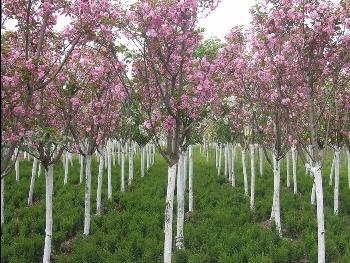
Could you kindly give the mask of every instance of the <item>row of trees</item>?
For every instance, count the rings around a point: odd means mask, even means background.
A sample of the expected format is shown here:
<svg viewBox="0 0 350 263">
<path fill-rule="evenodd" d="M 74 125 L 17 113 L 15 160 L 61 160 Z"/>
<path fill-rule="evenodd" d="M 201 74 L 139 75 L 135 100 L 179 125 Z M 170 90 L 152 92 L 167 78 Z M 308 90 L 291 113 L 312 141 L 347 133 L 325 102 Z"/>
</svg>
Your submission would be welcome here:
<svg viewBox="0 0 350 263">
<path fill-rule="evenodd" d="M 209 0 L 159 1 L 139 1 L 127 8 L 120 3 L 108 0 L 92 1 L 20 1 L 2 1 L 2 26 L 11 21 L 16 21 L 16 28 L 3 31 L 1 52 L 2 124 L 1 171 L 2 178 L 17 164 L 11 160 L 16 148 L 31 153 L 46 170 L 46 237 L 43 263 L 49 261 L 52 230 L 52 204 L 53 166 L 66 150 L 80 154 L 86 161 L 86 182 L 85 213 L 89 216 L 91 180 L 91 159 L 96 150 L 101 153 L 104 146 L 110 153 L 111 141 L 119 139 L 123 152 L 125 142 L 132 140 L 143 146 L 151 140 L 168 164 L 168 181 L 165 214 L 164 262 L 171 262 L 173 206 L 176 176 L 177 181 L 178 214 L 176 248 L 184 248 L 183 228 L 184 216 L 184 172 L 176 171 L 177 163 L 181 168 L 188 147 L 200 140 L 198 134 L 204 134 L 207 127 L 212 123 L 224 122 L 228 127 L 228 137 L 225 142 L 241 143 L 243 158 L 248 145 L 259 144 L 274 172 L 274 192 L 271 218 L 276 224 L 277 230 L 281 234 L 280 209 L 280 161 L 291 149 L 294 160 L 297 151 L 315 179 L 314 191 L 317 203 L 319 262 L 325 262 L 325 240 L 322 179 L 323 149 L 329 145 L 338 150 L 345 145 L 349 151 L 350 67 L 350 6 L 348 1 L 335 4 L 327 1 L 311 0 L 259 1 L 252 11 L 253 19 L 249 31 L 244 31 L 238 27 L 231 30 L 224 43 L 208 42 L 201 46 L 202 33 L 197 20 L 216 7 L 217 2 Z M 251 180 L 251 208 L 254 209 L 255 169 L 253 169 Z M 70 22 L 64 29 L 58 30 L 56 26 L 63 17 Z M 110 168 L 108 174 L 108 199 L 112 197 Z M 133 48 L 122 45 L 122 37 L 132 43 Z M 335 173 L 335 189 L 339 189 L 339 173 Z M 84 233 L 89 234 L 89 222 L 85 221 Z M 269 149 L 273 152 L 272 162 L 267 154 Z M 229 154 L 231 147 L 226 145 L 225 152 Z M 249 150 L 254 156 L 254 146 Z M 248 186 L 246 181 L 245 188 L 248 195 Z"/>
</svg>

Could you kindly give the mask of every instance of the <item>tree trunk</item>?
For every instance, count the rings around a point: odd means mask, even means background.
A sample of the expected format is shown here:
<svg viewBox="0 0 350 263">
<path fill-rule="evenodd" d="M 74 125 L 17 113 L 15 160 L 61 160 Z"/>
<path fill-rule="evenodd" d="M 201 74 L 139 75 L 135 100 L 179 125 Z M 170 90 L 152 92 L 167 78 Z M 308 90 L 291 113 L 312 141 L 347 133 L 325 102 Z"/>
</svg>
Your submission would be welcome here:
<svg viewBox="0 0 350 263">
<path fill-rule="evenodd" d="M 107 158 L 107 195 L 109 200 L 112 200 L 112 175 L 111 150 L 111 144 L 112 144 L 111 140 L 108 140 L 107 145 L 107 146 L 105 149 L 106 154 Z M 103 167 L 102 168 L 103 170 Z"/>
<path fill-rule="evenodd" d="M 50 261 L 51 250 L 52 228 L 53 220 L 52 213 L 52 209 L 53 201 L 52 203 L 53 189 L 53 165 L 49 165 L 47 170 L 46 173 L 46 218 L 45 239 L 44 252 L 43 259 L 43 263 L 49 263 Z"/>
<path fill-rule="evenodd" d="M 147 167 L 146 165 L 147 171 L 148 171 L 150 167 L 150 159 L 149 148 L 149 144 L 147 144 L 146 147 L 146 159 Z"/>
<path fill-rule="evenodd" d="M 129 152 L 129 168 L 128 181 L 128 185 L 130 186 L 132 182 L 133 178 L 133 145 L 132 141 L 130 141 Z"/>
<path fill-rule="evenodd" d="M 179 249 L 183 249 L 184 247 L 184 237 L 183 233 L 184 221 L 184 175 L 183 171 L 184 161 L 185 156 L 184 152 L 181 152 L 178 164 L 177 185 L 176 190 L 177 188 L 177 229 L 176 244 L 176 248 Z"/>
<path fill-rule="evenodd" d="M 218 147 L 219 149 L 218 144 L 216 144 L 215 147 L 215 156 L 216 170 L 218 167 L 218 154 L 219 150 Z"/>
<path fill-rule="evenodd" d="M 141 146 L 141 151 L 140 149 L 141 155 L 141 177 L 144 177 L 145 173 L 145 147 L 143 146 Z"/>
<path fill-rule="evenodd" d="M 228 175 L 228 151 L 227 142 L 224 147 L 224 176 L 227 177 Z"/>
<path fill-rule="evenodd" d="M 218 176 L 220 176 L 221 170 L 222 156 L 222 146 L 220 143 L 219 148 L 219 157 L 218 172 Z"/>
<path fill-rule="evenodd" d="M 294 193 L 295 195 L 298 191 L 297 186 L 297 160 L 296 149 L 294 145 L 292 148 L 292 155 L 293 171 L 293 179 L 294 189 Z"/>
<path fill-rule="evenodd" d="M 4 201 L 4 178 L 1 178 L 1 225 L 3 225 L 4 221 L 4 206 L 5 202 Z"/>
<path fill-rule="evenodd" d="M 334 157 L 332 163 L 330 174 L 329 179 L 329 185 L 331 186 L 333 184 L 333 180 L 334 168 L 336 156 L 334 154 Z"/>
<path fill-rule="evenodd" d="M 117 142 L 118 154 L 118 165 L 122 164 L 121 163 L 121 148 L 120 150 L 121 146 L 121 142 L 119 141 Z"/>
<path fill-rule="evenodd" d="M 64 159 L 64 164 L 65 162 L 64 169 L 64 185 L 66 185 L 68 181 L 68 175 L 69 165 L 68 161 L 69 161 L 68 157 L 68 153 L 66 152 L 63 157 Z"/>
<path fill-rule="evenodd" d="M 164 263 L 171 263 L 172 255 L 172 230 L 173 212 L 174 192 L 175 188 L 176 172 L 176 164 L 175 164 L 171 166 L 168 166 L 168 175 L 167 194 L 166 198 L 165 219 L 165 227 L 164 234 L 165 232 L 164 249 Z"/>
<path fill-rule="evenodd" d="M 229 183 L 232 184 L 232 169 L 231 154 L 231 145 L 232 144 L 228 143 L 227 148 L 227 155 L 228 169 L 228 173 Z"/>
<path fill-rule="evenodd" d="M 85 199 L 85 210 L 84 229 L 84 235 L 89 235 L 90 227 L 90 209 L 91 189 L 91 156 L 92 155 L 88 154 L 86 156 L 86 176 Z M 103 166 L 103 160 L 100 160 L 100 164 L 102 163 Z"/>
<path fill-rule="evenodd" d="M 242 147 L 241 147 L 242 163 L 243 172 L 244 180 L 244 191 L 246 196 L 248 196 L 248 181 L 246 165 L 246 149 Z"/>
<path fill-rule="evenodd" d="M 236 153 L 237 145 L 234 143 L 232 147 L 232 154 L 231 167 L 232 165 L 231 169 L 232 173 L 231 178 L 232 182 L 231 180 L 232 187 L 235 187 L 235 165 Z"/>
<path fill-rule="evenodd" d="M 324 220 L 324 216 L 323 197 L 322 176 L 321 163 L 317 162 L 315 168 L 314 173 L 316 189 L 317 208 L 317 212 L 318 234 L 318 263 L 324 263 L 325 261 L 325 237 Z"/>
<path fill-rule="evenodd" d="M 28 199 L 28 205 L 31 206 L 33 202 L 33 196 L 35 180 L 36 176 L 36 172 L 37 168 L 38 160 L 34 157 L 32 169 L 32 173 L 30 187 Z"/>
<path fill-rule="evenodd" d="M 99 168 L 98 177 L 97 193 L 96 200 L 96 214 L 99 215 L 101 214 L 101 197 L 102 189 L 103 171 L 103 162 L 104 164 L 103 157 L 103 153 L 101 153 L 100 156 Z"/>
<path fill-rule="evenodd" d="M 316 191 L 315 178 L 314 178 L 312 190 L 311 195 L 311 200 L 310 200 L 312 205 L 315 205 L 316 203 Z"/>
<path fill-rule="evenodd" d="M 80 155 L 80 171 L 79 184 L 82 184 L 83 180 L 84 170 L 84 156 L 82 155 Z"/>
<path fill-rule="evenodd" d="M 340 163 L 340 151 L 339 147 L 336 147 L 335 150 L 335 170 L 334 189 L 334 214 L 337 215 L 338 215 L 339 211 L 339 181 Z"/>
<path fill-rule="evenodd" d="M 347 153 L 347 161 L 348 175 L 348 184 L 350 190 L 350 151 L 348 148 Z"/>
<path fill-rule="evenodd" d="M 263 150 L 262 146 L 259 146 L 259 172 L 261 176 L 263 175 L 264 171 L 264 159 Z"/>
<path fill-rule="evenodd" d="M 17 157 L 15 164 L 16 180 L 18 183 L 19 179 L 19 175 L 20 177 L 19 170 L 19 161 L 20 157 L 18 153 L 19 149 L 17 148 L 15 152 L 15 154 Z"/>
<path fill-rule="evenodd" d="M 250 208 L 253 210 L 255 207 L 255 153 L 254 144 L 250 144 L 250 150 L 251 168 L 251 189 L 250 204 Z"/>
<path fill-rule="evenodd" d="M 286 161 L 287 177 L 287 188 L 290 188 L 290 160 L 289 151 L 287 151 L 286 156 Z"/>
<path fill-rule="evenodd" d="M 188 151 L 189 149 L 189 211 L 192 212 L 193 210 L 193 158 L 192 145 L 190 145 Z"/>
<path fill-rule="evenodd" d="M 42 166 L 40 162 L 38 163 L 38 167 L 39 165 L 37 177 L 40 177 L 42 170 Z"/>
<path fill-rule="evenodd" d="M 122 144 L 121 147 L 121 192 L 125 192 L 125 145 Z"/>
<path fill-rule="evenodd" d="M 188 160 L 188 150 L 186 150 L 183 155 L 183 169 L 184 185 L 184 192 L 186 192 L 187 180 L 187 176 Z"/>
<path fill-rule="evenodd" d="M 273 220 L 274 221 L 276 225 L 276 229 L 280 236 L 282 236 L 281 224 L 280 213 L 280 162 L 281 161 L 277 160 L 277 157 L 275 153 L 273 153 L 274 175 L 274 187 L 273 202 L 271 216 L 271 220 Z"/>
</svg>

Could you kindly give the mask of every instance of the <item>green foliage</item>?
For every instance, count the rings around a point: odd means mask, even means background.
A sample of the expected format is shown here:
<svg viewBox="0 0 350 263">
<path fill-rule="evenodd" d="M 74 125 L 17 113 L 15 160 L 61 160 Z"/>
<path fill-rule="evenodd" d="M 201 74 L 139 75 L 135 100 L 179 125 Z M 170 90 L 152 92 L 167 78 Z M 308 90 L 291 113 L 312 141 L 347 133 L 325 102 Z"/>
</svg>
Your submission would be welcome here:
<svg viewBox="0 0 350 263">
<path fill-rule="evenodd" d="M 185 251 L 174 251 L 173 262 L 178 263 L 190 263 L 281 262 L 317 261 L 317 228 L 315 207 L 310 204 L 312 178 L 305 175 L 305 168 L 299 162 L 298 171 L 299 194 L 295 195 L 286 188 L 286 164 L 284 160 L 281 165 L 281 204 L 283 239 L 278 236 L 273 226 L 265 227 L 261 224 L 270 218 L 273 187 L 273 174 L 266 161 L 264 177 L 257 174 L 256 183 L 256 209 L 253 213 L 249 207 L 249 199 L 244 197 L 242 167 L 239 153 L 235 168 L 237 188 L 232 188 L 223 176 L 218 177 L 215 165 L 215 149 L 209 150 L 210 161 L 208 165 L 200 155 L 198 147 L 194 147 L 194 212 L 185 224 Z M 118 190 L 120 186 L 120 166 L 113 167 L 113 203 L 107 200 L 106 170 L 104 171 L 102 196 L 103 204 L 103 212 L 101 216 L 94 215 L 96 207 L 96 193 L 98 165 L 94 158 L 92 163 L 91 234 L 88 238 L 82 236 L 84 208 L 84 185 L 78 185 L 79 177 L 79 166 L 78 159 L 74 157 L 74 166 L 70 167 L 68 184 L 63 186 L 64 173 L 61 162 L 54 167 L 54 177 L 52 262 L 68 263 L 83 262 L 125 262 L 136 263 L 162 262 L 164 235 L 164 204 L 166 192 L 167 172 L 165 161 L 157 154 L 156 165 L 151 168 L 144 178 L 140 178 L 140 157 L 136 154 L 134 176 L 135 180 L 132 190 L 121 194 Z M 16 183 L 14 173 L 5 178 L 5 223 L 1 229 L 1 262 L 40 262 L 42 258 L 45 231 L 45 178 L 44 173 L 35 181 L 34 204 L 29 209 L 26 203 L 30 180 L 32 163 L 26 160 L 20 163 L 20 181 Z M 324 190 L 326 233 L 326 262 L 350 263 L 350 233 L 349 228 L 350 192 L 347 186 L 347 167 L 343 161 L 341 165 L 340 214 L 335 217 L 332 212 L 333 200 L 333 188 L 328 186 L 328 180 L 331 158 L 327 158 L 323 172 L 328 177 L 324 177 Z M 250 166 L 248 161 L 248 174 L 250 174 Z M 177 223 L 174 219 L 174 230 Z"/>
<path fill-rule="evenodd" d="M 218 38 L 214 37 L 206 40 L 195 50 L 195 57 L 200 58 L 206 57 L 210 60 L 215 58 L 219 49 L 223 47 L 224 45 Z"/>
</svg>

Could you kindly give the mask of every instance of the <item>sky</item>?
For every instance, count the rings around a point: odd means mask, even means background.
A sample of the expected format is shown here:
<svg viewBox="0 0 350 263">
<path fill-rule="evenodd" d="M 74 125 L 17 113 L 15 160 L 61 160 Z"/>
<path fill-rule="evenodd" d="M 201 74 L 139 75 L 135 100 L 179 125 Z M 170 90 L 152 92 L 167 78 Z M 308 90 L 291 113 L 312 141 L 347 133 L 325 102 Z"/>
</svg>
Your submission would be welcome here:
<svg viewBox="0 0 350 263">
<path fill-rule="evenodd" d="M 221 2 L 217 8 L 211 13 L 206 17 L 201 19 L 199 23 L 201 27 L 205 28 L 204 37 L 206 38 L 215 37 L 215 36 L 222 40 L 224 39 L 224 36 L 228 34 L 230 30 L 233 26 L 242 25 L 246 27 L 250 24 L 251 17 L 249 9 L 255 4 L 255 0 L 221 0 Z"/>
</svg>

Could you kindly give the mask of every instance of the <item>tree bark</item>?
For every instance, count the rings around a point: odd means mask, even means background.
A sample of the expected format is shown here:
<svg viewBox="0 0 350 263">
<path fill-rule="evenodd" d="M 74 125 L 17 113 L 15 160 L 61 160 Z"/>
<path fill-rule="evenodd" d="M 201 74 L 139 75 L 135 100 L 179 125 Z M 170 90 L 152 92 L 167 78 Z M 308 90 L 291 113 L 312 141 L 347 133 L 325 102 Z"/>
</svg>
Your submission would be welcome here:
<svg viewBox="0 0 350 263">
<path fill-rule="evenodd" d="M 171 263 L 172 255 L 172 230 L 173 212 L 174 190 L 175 190 L 176 170 L 176 164 L 175 164 L 171 166 L 168 166 L 168 175 L 167 194 L 166 198 L 165 219 L 165 228 L 164 233 L 165 231 L 164 250 L 164 263 Z"/>
<path fill-rule="evenodd" d="M 90 227 L 90 209 L 91 189 L 91 156 L 92 155 L 88 154 L 86 156 L 86 176 L 85 199 L 85 211 L 84 216 L 85 214 L 84 223 L 84 233 L 82 233 L 86 236 L 89 235 Z M 100 160 L 100 164 L 102 163 L 103 166 L 103 160 Z"/>
<path fill-rule="evenodd" d="M 53 201 L 52 203 L 53 189 L 53 165 L 49 165 L 46 172 L 46 218 L 45 239 L 44 252 L 43 259 L 43 263 L 49 263 L 50 261 L 51 250 L 52 228 L 53 221 L 52 212 L 52 207 Z"/>
<path fill-rule="evenodd" d="M 107 145 L 107 146 L 105 149 L 105 150 L 107 157 L 107 191 L 107 195 L 109 200 L 112 200 L 112 175 L 111 150 L 111 144 L 112 144 L 111 140 L 108 140 Z M 102 168 L 103 170 L 103 167 Z"/>
<path fill-rule="evenodd" d="M 121 192 L 125 192 L 125 145 L 122 144 L 121 147 Z"/>
<path fill-rule="evenodd" d="M 96 214 L 99 215 L 101 214 L 101 196 L 102 190 L 103 172 L 103 162 L 104 164 L 103 157 L 103 153 L 101 154 L 100 155 L 99 169 L 98 176 L 97 194 L 96 199 Z"/>
<path fill-rule="evenodd" d="M 79 184 L 82 184 L 83 180 L 84 170 L 84 156 L 82 155 L 80 155 L 80 171 Z"/>
<path fill-rule="evenodd" d="M 236 153 L 237 145 L 234 143 L 232 147 L 232 154 L 231 167 L 232 165 L 231 170 L 232 170 L 231 181 L 232 179 L 231 183 L 232 187 L 235 187 L 236 182 L 235 181 L 235 165 Z"/>
<path fill-rule="evenodd" d="M 184 247 L 184 236 L 183 232 L 184 222 L 184 172 L 183 174 L 184 159 L 185 155 L 184 152 L 181 152 L 178 164 L 177 185 L 176 190 L 177 188 L 177 229 L 176 244 L 176 248 L 179 249 L 183 249 Z"/>
<path fill-rule="evenodd" d="M 250 144 L 250 150 L 251 168 L 251 190 L 250 203 L 250 207 L 252 211 L 255 207 L 255 153 L 254 144 Z"/>
<path fill-rule="evenodd" d="M 20 175 L 19 172 L 19 163 L 20 157 L 18 151 L 20 150 L 17 148 L 15 152 L 15 154 L 17 157 L 15 163 L 16 180 L 18 183 Z"/>
<path fill-rule="evenodd" d="M 294 193 L 295 195 L 298 191 L 297 186 L 297 161 L 296 148 L 294 145 L 292 148 L 292 155 L 293 171 L 293 179 Z"/>
<path fill-rule="evenodd" d="M 38 162 L 37 158 L 34 157 L 32 169 L 32 173 L 30 187 L 28 199 L 28 205 L 31 206 L 33 202 L 33 197 L 34 187 L 36 175 L 37 166 Z"/>
<path fill-rule="evenodd" d="M 262 146 L 259 146 L 259 172 L 261 176 L 263 175 L 264 171 L 264 155 Z"/>
<path fill-rule="evenodd" d="M 339 211 L 339 183 L 340 161 L 340 151 L 339 147 L 336 147 L 335 150 L 335 169 L 334 188 L 334 214 L 337 215 L 338 215 Z"/>
<path fill-rule="evenodd" d="M 242 162 L 242 166 L 244 179 L 244 191 L 246 196 L 248 196 L 248 181 L 246 165 L 246 149 L 243 147 L 241 147 Z"/>
<path fill-rule="evenodd" d="M 334 154 L 334 157 L 332 163 L 330 174 L 329 179 L 329 185 L 331 186 L 333 184 L 333 180 L 334 168 L 336 156 Z"/>
<path fill-rule="evenodd" d="M 63 156 L 65 165 L 64 166 L 64 185 L 66 185 L 68 181 L 68 175 L 69 165 L 68 161 L 69 161 L 68 157 L 68 153 L 66 152 Z"/>
<path fill-rule="evenodd" d="M 192 212 L 193 210 L 193 158 L 192 145 L 190 145 L 189 148 L 189 211 Z"/>
<path fill-rule="evenodd" d="M 280 211 L 280 162 L 277 158 L 277 154 L 273 153 L 274 182 L 274 187 L 273 202 L 271 216 L 271 220 L 273 220 L 274 221 L 276 225 L 276 229 L 280 236 L 282 236 L 281 224 Z"/>
</svg>

